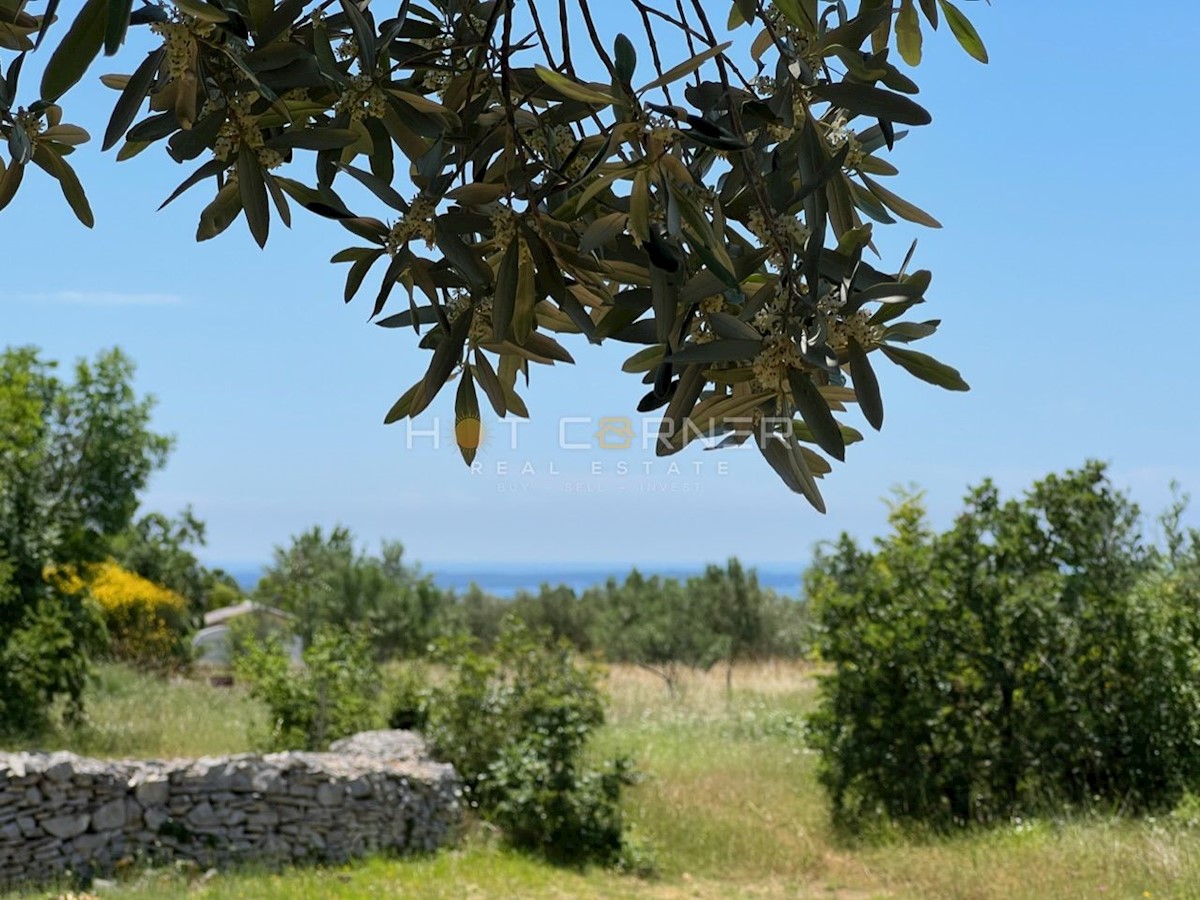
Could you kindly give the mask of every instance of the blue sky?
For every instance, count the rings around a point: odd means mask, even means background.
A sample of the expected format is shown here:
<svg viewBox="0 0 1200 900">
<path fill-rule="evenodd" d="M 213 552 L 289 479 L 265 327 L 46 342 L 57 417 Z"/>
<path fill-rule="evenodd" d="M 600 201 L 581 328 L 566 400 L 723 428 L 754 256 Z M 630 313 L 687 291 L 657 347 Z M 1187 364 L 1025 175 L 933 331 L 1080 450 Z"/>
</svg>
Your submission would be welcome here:
<svg viewBox="0 0 1200 900">
<path fill-rule="evenodd" d="M 1113 476 L 1152 512 L 1166 504 L 1171 479 L 1200 495 L 1195 292 L 1185 264 L 1197 247 L 1197 181 L 1184 162 L 1197 142 L 1195 44 L 1200 35 L 1200 6 L 1174 0 L 1137 19 L 1116 0 L 968 4 L 993 58 L 983 67 L 960 53 L 946 32 L 927 38 L 921 98 L 936 120 L 896 148 L 902 175 L 888 184 L 941 219 L 943 231 L 894 226 L 880 244 L 891 267 L 914 235 L 921 239 L 917 262 L 936 273 L 925 315 L 945 319 L 941 332 L 922 347 L 959 367 L 974 389 L 968 394 L 945 393 L 881 364 L 887 422 L 821 485 L 831 512 L 821 517 L 781 485 L 756 453 L 686 453 L 678 476 L 640 452 L 558 451 L 558 420 L 631 414 L 644 387 L 616 370 L 628 349 L 571 344 L 579 365 L 537 371 L 526 398 L 534 417 L 513 452 L 506 430 L 493 429 L 480 457 L 484 474 L 470 473 L 449 441 L 453 400 L 449 391 L 417 425 L 446 432 L 439 451 L 426 438 L 408 450 L 404 426 L 381 425 L 387 407 L 423 372 L 427 360 L 410 335 L 368 325 L 365 295 L 347 308 L 340 302 L 344 269 L 326 260 L 354 240 L 333 224 L 299 217 L 290 233 L 276 223 L 266 252 L 256 249 L 241 221 L 212 243 L 191 241 L 206 189 L 197 189 L 158 214 L 154 209 L 187 173 L 155 149 L 121 165 L 97 146 L 115 94 L 97 85 L 96 76 L 136 65 L 101 60 L 67 102 L 67 120 L 86 126 L 96 140 L 74 155 L 97 216 L 94 232 L 76 225 L 53 183 L 33 172 L 0 221 L 6 265 L 0 292 L 0 336 L 6 344 L 39 344 L 50 358 L 68 359 L 118 344 L 138 362 L 138 386 L 160 398 L 154 425 L 177 436 L 178 449 L 146 493 L 145 506 L 172 512 L 190 502 L 210 527 L 206 559 L 227 564 L 266 560 L 273 545 L 314 523 L 350 525 L 366 542 L 394 536 L 426 565 L 478 561 L 690 564 L 737 555 L 753 563 L 803 566 L 813 543 L 845 529 L 864 538 L 881 531 L 889 489 L 910 482 L 924 487 L 935 523 L 947 523 L 967 485 L 990 475 L 1009 491 L 1093 456 L 1111 462 Z M 571 439 L 587 439 L 589 425 L 570 425 Z"/>
</svg>

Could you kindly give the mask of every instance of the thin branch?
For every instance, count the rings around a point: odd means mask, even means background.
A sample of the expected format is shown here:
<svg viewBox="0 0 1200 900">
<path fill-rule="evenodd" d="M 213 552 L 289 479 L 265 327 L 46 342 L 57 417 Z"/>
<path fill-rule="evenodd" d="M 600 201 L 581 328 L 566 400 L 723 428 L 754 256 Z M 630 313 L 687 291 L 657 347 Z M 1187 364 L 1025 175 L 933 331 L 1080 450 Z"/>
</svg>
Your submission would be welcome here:
<svg viewBox="0 0 1200 900">
<path fill-rule="evenodd" d="M 548 37 L 543 27 L 536 2 L 531 2 L 529 6 L 536 32 L 548 62 L 552 68 L 560 68 L 559 64 L 555 63 Z M 562 67 L 565 67 L 565 59 Z"/>
<path fill-rule="evenodd" d="M 705 36 L 700 32 L 693 29 L 690 25 L 671 16 L 656 7 L 652 6 L 641 0 L 631 0 L 634 6 L 644 15 L 654 16 L 663 20 L 694 38 L 704 40 Z"/>
<path fill-rule="evenodd" d="M 639 9 L 651 50 L 655 70 L 660 79 L 665 79 L 665 71 L 662 64 L 658 45 L 651 21 L 644 4 L 637 0 L 633 0 L 635 6 Z M 663 90 L 669 105 L 675 105 L 671 94 L 669 84 L 664 84 Z"/>
<path fill-rule="evenodd" d="M 630 0 L 644 19 L 651 16 L 661 19 L 682 32 L 687 36 L 689 45 L 691 48 L 693 38 L 707 42 L 707 36 L 695 29 L 689 23 L 680 20 L 647 3 L 643 0 Z M 747 90 L 752 90 L 752 84 L 732 61 L 726 61 L 738 79 Z M 693 46 L 692 55 L 696 54 Z"/>
<path fill-rule="evenodd" d="M 495 4 L 498 10 L 502 5 L 504 18 L 500 55 L 501 81 L 501 99 L 504 106 L 507 123 L 513 140 L 519 143 L 521 139 L 518 132 L 515 119 L 515 109 L 512 101 L 511 68 L 511 42 L 513 18 L 512 4 L 506 1 Z"/>
<path fill-rule="evenodd" d="M 585 21 L 589 36 L 594 48 L 604 64 L 611 78 L 616 78 L 616 70 L 611 56 L 601 40 L 595 25 L 590 9 L 589 0 L 579 0 L 579 6 Z"/>
<path fill-rule="evenodd" d="M 571 55 L 571 48 L 569 18 L 569 13 L 567 0 L 559 0 L 560 28 L 561 41 L 563 54 L 563 64 L 567 71 L 574 76 L 574 67 Z"/>
<path fill-rule="evenodd" d="M 777 50 L 784 56 L 790 58 L 792 54 L 786 44 L 780 37 L 764 8 L 763 0 L 759 0 L 757 7 L 758 15 Z"/>
<path fill-rule="evenodd" d="M 676 0 L 676 7 L 679 14 L 680 22 L 684 23 L 684 32 L 689 51 L 693 58 L 698 55 L 694 41 L 691 27 L 687 23 L 687 16 L 683 4 L 683 0 Z M 699 72 L 696 73 L 697 82 L 699 85 Z"/>
</svg>

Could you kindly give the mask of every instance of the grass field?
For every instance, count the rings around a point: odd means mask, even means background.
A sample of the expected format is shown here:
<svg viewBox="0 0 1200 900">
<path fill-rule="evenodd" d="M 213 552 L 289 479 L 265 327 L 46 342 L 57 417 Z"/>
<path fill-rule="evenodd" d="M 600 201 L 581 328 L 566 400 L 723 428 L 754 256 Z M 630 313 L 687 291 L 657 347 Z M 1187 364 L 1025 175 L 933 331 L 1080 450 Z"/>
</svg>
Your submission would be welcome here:
<svg viewBox="0 0 1200 900">
<path fill-rule="evenodd" d="M 600 871 L 566 872 L 508 851 L 485 829 L 472 828 L 459 849 L 423 859 L 371 859 L 342 868 L 309 868 L 277 873 L 244 871 L 207 876 L 184 869 L 144 871 L 121 883 L 93 890 L 101 898 L 164 898 L 589 897 L 1063 898 L 1200 898 L 1200 823 L 1190 826 L 1179 817 L 1133 821 L 1097 816 L 1059 822 L 1036 821 L 950 838 L 881 837 L 869 843 L 848 843 L 831 832 L 812 757 L 802 745 L 801 719 L 817 691 L 811 669 L 798 664 L 739 667 L 727 697 L 723 669 L 687 679 L 679 696 L 671 698 L 654 674 L 620 667 L 609 673 L 610 718 L 596 751 L 632 753 L 648 777 L 629 793 L 628 810 L 638 836 L 654 850 L 660 873 L 650 880 Z M 92 726 L 45 743 L 95 755 L 196 755 L 240 751 L 263 712 L 241 692 L 185 682 L 162 685 L 118 669 L 106 669 L 91 701 Z"/>
</svg>

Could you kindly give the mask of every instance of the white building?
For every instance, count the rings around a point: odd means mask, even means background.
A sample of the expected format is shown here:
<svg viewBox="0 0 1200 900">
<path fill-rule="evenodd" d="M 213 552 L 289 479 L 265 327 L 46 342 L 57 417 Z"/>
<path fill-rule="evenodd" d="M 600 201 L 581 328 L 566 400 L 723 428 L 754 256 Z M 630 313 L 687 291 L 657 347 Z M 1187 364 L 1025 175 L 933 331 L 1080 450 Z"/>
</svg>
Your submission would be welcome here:
<svg viewBox="0 0 1200 900">
<path fill-rule="evenodd" d="M 292 623 L 295 617 L 280 609 L 246 600 L 236 605 L 213 610 L 204 615 L 204 627 L 193 636 L 192 643 L 196 665 L 210 668 L 223 669 L 231 667 L 234 644 L 234 629 L 244 627 L 247 633 L 262 638 L 273 634 L 278 636 L 294 661 L 301 662 L 302 644 L 300 638 L 292 634 Z"/>
</svg>

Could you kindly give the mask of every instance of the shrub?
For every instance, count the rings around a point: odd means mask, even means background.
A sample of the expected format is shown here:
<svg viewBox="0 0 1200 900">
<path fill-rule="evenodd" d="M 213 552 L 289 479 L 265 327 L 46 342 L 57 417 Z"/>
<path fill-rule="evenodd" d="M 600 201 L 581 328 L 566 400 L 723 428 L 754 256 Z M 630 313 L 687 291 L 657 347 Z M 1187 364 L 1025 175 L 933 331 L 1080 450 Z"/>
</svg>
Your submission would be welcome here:
<svg viewBox="0 0 1200 900">
<path fill-rule="evenodd" d="M 188 626 L 188 603 L 182 596 L 109 561 L 84 568 L 81 575 L 71 566 L 51 571 L 50 576 L 62 591 L 69 594 L 85 592 L 95 600 L 101 612 L 109 637 L 109 654 L 115 659 L 147 671 L 168 672 L 185 666 L 190 658 L 190 648 L 186 638 Z"/>
<path fill-rule="evenodd" d="M 371 555 L 357 546 L 352 532 L 340 526 L 328 532 L 316 527 L 293 538 L 290 547 L 276 547 L 273 561 L 254 590 L 254 599 L 295 614 L 301 637 L 309 644 L 314 631 L 323 626 L 339 628 L 364 628 L 378 660 L 423 654 L 430 643 L 442 633 L 441 626 L 448 600 L 427 575 L 405 562 L 403 547 L 397 542 L 384 542 L 379 555 Z"/>
<path fill-rule="evenodd" d="M 1180 567 L 1142 543 L 1137 508 L 1111 486 L 1100 464 L 1037 483 L 1023 498 L 1002 502 L 990 482 L 971 492 L 953 528 L 940 535 L 929 530 L 918 497 L 904 496 L 891 509 L 892 533 L 865 552 L 847 537 L 818 556 L 807 585 L 821 627 L 820 652 L 833 667 L 811 730 L 838 821 L 854 825 L 875 814 L 942 825 L 984 822 L 1037 812 L 1052 805 L 1101 802 L 1131 810 L 1171 808 L 1200 775 L 1200 665 L 1196 597 Z"/>
<path fill-rule="evenodd" d="M 107 645 L 103 622 L 95 603 L 85 595 L 57 595 L 46 585 L 46 593 L 34 606 L 23 609 L 18 625 L 0 639 L 0 733 L 11 735 L 40 733 L 49 723 L 49 712 L 56 697 L 65 697 L 64 715 L 69 724 L 77 724 L 83 719 L 82 692 L 92 671 L 92 660 Z M 0 604 L 6 601 L 5 567 L 0 564 Z"/>
<path fill-rule="evenodd" d="M 249 682 L 251 695 L 263 701 L 269 709 L 270 721 L 268 733 L 258 741 L 270 750 L 325 750 L 331 741 L 378 726 L 377 702 L 380 686 L 380 672 L 374 661 L 368 640 L 362 634 L 327 627 L 317 630 L 310 646 L 303 652 L 303 666 L 295 666 L 276 636 L 265 640 L 249 639 L 244 650 L 235 660 L 235 673 Z"/>
<path fill-rule="evenodd" d="M 188 506 L 175 518 L 156 512 L 151 512 L 132 522 L 110 542 L 109 551 L 114 561 L 124 569 L 171 590 L 186 600 L 191 614 L 197 617 L 207 608 L 217 608 L 210 604 L 208 596 L 219 575 L 206 569 L 199 561 L 193 551 L 206 545 L 206 526 Z"/>
<path fill-rule="evenodd" d="M 543 584 L 536 594 L 521 590 L 509 603 L 504 613 L 510 613 L 524 622 L 531 630 L 548 633 L 553 640 L 566 640 L 579 650 L 586 652 L 593 650 L 593 638 L 595 611 L 592 605 L 582 602 L 571 587 L 562 584 L 555 586 Z"/>
<path fill-rule="evenodd" d="M 621 788 L 634 780 L 627 760 L 615 759 L 591 769 L 584 760 L 588 740 L 605 719 L 596 669 L 578 664 L 569 643 L 547 644 L 516 619 L 507 622 L 490 657 L 473 652 L 465 640 L 443 643 L 440 656 L 451 667 L 446 683 L 433 689 L 428 707 L 428 736 L 437 754 L 454 764 L 464 780 L 468 802 L 486 820 L 498 826 L 514 846 L 538 853 L 559 864 L 597 863 L 615 865 L 626 861 L 630 850 L 619 801 Z"/>
<path fill-rule="evenodd" d="M 461 596 L 448 591 L 444 625 L 446 635 L 469 634 L 480 647 L 491 648 L 498 638 L 505 619 L 514 610 L 512 601 L 501 599 L 486 592 L 473 581 Z"/>
<path fill-rule="evenodd" d="M 426 724 L 428 715 L 429 685 L 423 671 L 414 665 L 409 664 L 389 671 L 385 684 L 386 708 L 389 729 L 423 730 Z"/>
</svg>

